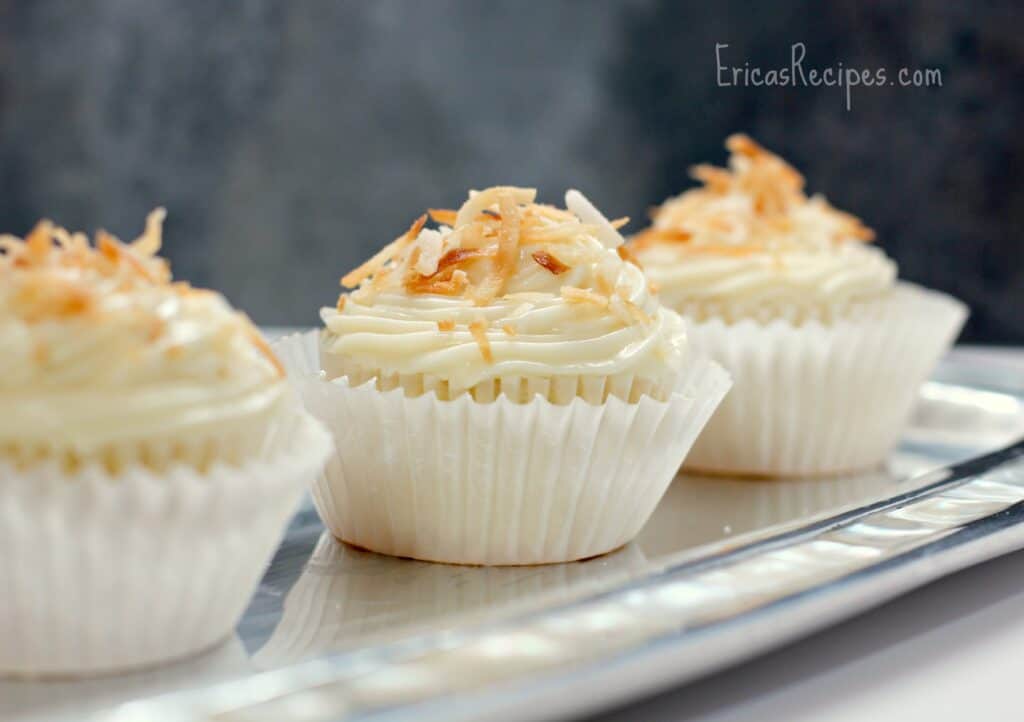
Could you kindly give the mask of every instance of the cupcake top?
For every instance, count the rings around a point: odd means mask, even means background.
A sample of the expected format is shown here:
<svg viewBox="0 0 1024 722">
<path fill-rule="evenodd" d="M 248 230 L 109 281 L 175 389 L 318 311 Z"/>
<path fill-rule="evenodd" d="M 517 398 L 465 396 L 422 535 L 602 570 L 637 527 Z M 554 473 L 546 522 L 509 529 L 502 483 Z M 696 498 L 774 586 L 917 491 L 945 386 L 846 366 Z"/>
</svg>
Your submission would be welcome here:
<svg viewBox="0 0 1024 722">
<path fill-rule="evenodd" d="M 609 222 L 577 190 L 566 193 L 567 210 L 535 203 L 535 189 L 496 187 L 472 193 L 459 210 L 430 210 L 429 215 L 439 228 L 426 228 L 428 213 L 418 218 L 406 232 L 341 281 L 344 286 L 359 289 L 341 296 L 336 307 L 323 309 L 323 357 L 328 376 L 339 376 L 346 364 L 390 374 L 427 374 L 440 377 L 453 389 L 466 389 L 486 380 L 507 377 L 544 377 L 633 375 L 658 381 L 676 375 L 681 365 L 684 333 L 680 317 L 659 305 L 638 265 L 631 262 L 618 230 L 628 219 Z M 345 361 L 332 372 L 333 359 Z"/>
<path fill-rule="evenodd" d="M 139 437 L 173 438 L 174 433 L 198 425 L 217 425 L 264 410 L 285 393 L 282 368 L 248 318 L 232 309 L 221 295 L 172 281 L 167 263 L 155 255 L 161 246 L 162 208 L 149 214 L 144 234 L 128 245 L 100 230 L 93 247 L 83 233 L 73 234 L 47 221 L 40 222 L 24 240 L 11 236 L 0 236 L 0 401 L 6 412 L 0 415 L 0 448 L 70 448 L 83 454 L 103 445 Z"/>
<path fill-rule="evenodd" d="M 661 287 L 663 302 L 697 316 L 788 315 L 826 317 L 846 311 L 852 304 L 877 298 L 893 287 L 897 266 L 879 249 L 870 245 L 875 233 L 854 216 L 834 208 L 821 196 L 806 197 L 803 178 L 794 168 L 744 135 L 732 135 L 725 144 L 731 153 L 728 170 L 701 164 L 692 169 L 692 175 L 704 184 L 667 201 L 653 212 L 653 226 L 634 237 L 631 245 L 651 279 Z"/>
</svg>

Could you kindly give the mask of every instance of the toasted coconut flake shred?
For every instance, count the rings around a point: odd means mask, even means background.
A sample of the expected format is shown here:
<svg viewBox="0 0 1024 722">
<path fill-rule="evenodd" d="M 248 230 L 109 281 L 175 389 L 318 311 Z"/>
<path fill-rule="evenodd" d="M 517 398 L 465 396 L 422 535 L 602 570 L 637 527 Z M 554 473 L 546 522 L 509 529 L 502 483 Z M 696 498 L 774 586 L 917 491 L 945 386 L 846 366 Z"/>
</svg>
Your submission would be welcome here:
<svg viewBox="0 0 1024 722">
<path fill-rule="evenodd" d="M 147 215 L 145 226 L 143 233 L 131 243 L 131 249 L 144 256 L 153 256 L 162 248 L 162 225 L 166 218 L 166 209 L 160 206 Z"/>
<path fill-rule="evenodd" d="M 621 245 L 616 249 L 619 256 L 623 261 L 630 263 L 642 270 L 643 268 L 639 260 L 627 245 Z"/>
<path fill-rule="evenodd" d="M 561 295 L 564 300 L 571 303 L 592 304 L 604 308 L 609 307 L 609 299 L 590 290 L 571 286 L 563 286 L 561 289 Z"/>
<path fill-rule="evenodd" d="M 246 330 L 250 341 L 257 350 L 266 357 L 275 369 L 280 378 L 285 378 L 287 373 L 283 365 L 254 324 L 246 316 Z"/>
<path fill-rule="evenodd" d="M 416 269 L 418 268 L 420 262 L 420 258 L 422 254 L 422 247 L 418 242 L 413 248 L 409 256 L 408 263 L 409 267 Z M 429 275 L 433 272 L 431 271 L 421 275 Z"/>
<path fill-rule="evenodd" d="M 100 229 L 96 234 L 97 242 L 97 248 L 102 256 L 106 258 L 116 265 L 120 260 L 120 254 L 119 245 L 116 239 L 110 234 L 104 230 Z"/>
<path fill-rule="evenodd" d="M 352 271 L 341 279 L 341 285 L 347 288 L 355 288 L 364 280 L 378 271 L 410 242 L 415 239 L 427 221 L 427 215 L 423 214 L 415 220 L 406 233 L 387 245 L 365 263 Z"/>
<path fill-rule="evenodd" d="M 760 156 L 768 155 L 767 151 L 748 136 L 741 133 L 737 133 L 728 137 L 726 141 L 726 148 L 732 152 L 752 158 Z"/>
<path fill-rule="evenodd" d="M 505 281 L 515 270 L 515 264 L 517 259 L 520 236 L 521 213 L 519 205 L 510 193 L 506 193 L 499 196 L 499 207 L 501 211 L 501 224 L 499 230 L 499 243 L 497 263 L 499 272 Z"/>
<path fill-rule="evenodd" d="M 84 233 L 72 233 L 47 221 L 39 222 L 24 242 L 12 236 L 0 236 L 0 271 L 6 266 L 32 269 L 43 272 L 25 277 L 17 294 L 21 301 L 31 304 L 25 311 L 25 318 L 30 321 L 51 317 L 77 316 L 93 312 L 97 302 L 90 289 L 75 284 L 56 274 L 62 269 L 74 268 L 91 269 L 109 277 L 118 279 L 124 288 L 139 282 L 149 285 L 165 285 L 179 295 L 205 294 L 216 295 L 211 291 L 194 290 L 186 283 L 172 282 L 168 264 L 155 256 L 162 244 L 162 224 L 167 212 L 162 208 L 157 208 L 148 215 L 143 233 L 132 243 L 126 244 L 104 231 L 97 232 L 94 249 Z M 285 371 L 280 361 L 248 317 L 241 315 L 243 331 L 250 342 L 268 361 L 280 377 L 285 377 Z M 148 342 L 154 342 L 165 333 L 165 321 L 155 317 L 147 324 L 145 337 Z M 177 346 L 171 346 L 167 352 L 172 353 Z"/>
<path fill-rule="evenodd" d="M 409 265 L 423 276 L 429 276 L 437 271 L 443 248 L 443 238 L 439 232 L 431 230 L 425 230 L 421 232 L 414 252 L 415 256 L 410 258 Z"/>
<path fill-rule="evenodd" d="M 123 261 L 132 266 L 138 275 L 153 283 L 158 279 L 153 277 L 137 256 L 132 252 L 131 247 L 123 245 L 116 237 L 100 229 L 97 233 L 98 248 L 101 254 L 115 264 L 119 264 Z"/>
<path fill-rule="evenodd" d="M 524 225 L 523 232 L 523 242 L 528 243 L 560 243 L 570 241 L 581 234 L 597 235 L 598 230 L 596 226 L 581 223 L 577 220 L 547 225 L 533 223 Z"/>
<path fill-rule="evenodd" d="M 44 318 L 88 314 L 97 306 L 90 290 L 59 276 L 61 269 L 77 268 L 94 270 L 107 277 L 116 278 L 126 287 L 138 282 L 149 284 L 164 284 L 170 281 L 169 269 L 165 260 L 149 257 L 159 249 L 163 209 L 158 208 L 149 214 L 144 232 L 137 243 L 126 245 L 104 231 L 97 232 L 95 248 L 84 233 L 71 233 L 47 220 L 40 221 L 24 240 L 12 235 L 0 235 L 0 270 L 18 268 L 37 272 L 21 279 L 15 301 L 26 306 L 23 310 L 26 319 L 39 320 Z"/>
<path fill-rule="evenodd" d="M 604 296 L 609 296 L 615 292 L 615 283 L 602 273 L 598 272 L 595 276 L 595 281 L 598 294 Z"/>
<path fill-rule="evenodd" d="M 578 190 L 572 189 L 566 192 L 565 199 L 566 207 L 585 223 L 597 226 L 597 237 L 607 248 L 615 248 L 624 244 L 624 239 L 618 231 L 596 207 Z"/>
<path fill-rule="evenodd" d="M 682 229 L 663 229 L 651 227 L 633 236 L 632 241 L 630 245 L 634 248 L 643 248 L 659 242 L 684 243 L 692 239 L 692 233 Z"/>
<path fill-rule="evenodd" d="M 35 262 L 39 263 L 46 259 L 52 249 L 53 224 L 47 220 L 40 220 L 26 238 L 24 243 L 27 255 Z"/>
<path fill-rule="evenodd" d="M 457 213 L 455 225 L 457 227 L 469 224 L 487 208 L 499 202 L 501 196 L 510 195 L 514 203 L 523 205 L 533 203 L 536 196 L 536 190 L 506 186 L 499 186 L 480 191 L 472 191 L 469 198 Z"/>
<path fill-rule="evenodd" d="M 531 256 L 537 264 L 544 268 L 556 276 L 568 271 L 570 267 L 548 252 L 543 250 L 532 252 Z"/>
<path fill-rule="evenodd" d="M 704 183 L 710 191 L 717 193 L 725 193 L 731 185 L 732 179 L 732 175 L 726 169 L 720 168 L 706 164 L 699 164 L 690 168 L 690 173 L 691 177 L 700 182 Z"/>
<path fill-rule="evenodd" d="M 494 254 L 488 249 L 475 248 L 477 249 L 453 248 L 446 252 L 439 260 L 437 266 L 433 275 L 441 273 L 451 267 L 460 265 L 472 259 L 489 257 Z"/>
<path fill-rule="evenodd" d="M 489 340 L 487 336 L 487 325 L 484 320 L 479 319 L 469 323 L 469 330 L 480 349 L 484 361 L 489 364 L 494 364 L 494 359 Z"/>
<path fill-rule="evenodd" d="M 474 303 L 484 306 L 502 293 L 508 280 L 515 272 L 519 249 L 521 214 L 519 202 L 514 191 L 519 189 L 500 188 L 496 194 L 501 217 L 498 233 L 498 247 L 493 270 L 479 286 L 474 297 Z M 477 195 L 482 196 L 490 195 L 489 191 Z M 476 198 L 471 198 L 466 205 L 470 205 Z M 464 211 L 460 210 L 460 217 Z"/>
<path fill-rule="evenodd" d="M 637 305 L 631 300 L 627 289 L 621 287 L 617 290 L 617 294 L 630 315 L 637 323 L 643 326 L 648 326 L 651 322 L 650 317 Z"/>
<path fill-rule="evenodd" d="M 815 204 L 838 222 L 833 240 L 853 239 L 869 243 L 874 237 L 874 232 L 853 215 L 833 208 L 820 196 L 808 198 L 804 191 L 804 177 L 783 159 L 767 150 L 746 135 L 734 134 L 725 141 L 731 155 L 728 169 L 701 164 L 690 169 L 691 176 L 704 184 L 703 188 L 692 189 L 653 213 L 654 220 L 662 226 L 649 229 L 633 238 L 637 248 L 659 242 L 684 242 L 686 252 L 740 255 L 776 250 L 778 241 L 750 242 L 748 237 L 786 233 L 792 225 L 791 213 L 802 205 Z M 700 213 L 706 202 L 734 191 L 751 199 L 754 213 L 745 221 Z M 727 236 L 723 242 L 690 244 L 694 233 L 704 230 Z"/>
<path fill-rule="evenodd" d="M 629 219 L 622 218 L 610 223 L 578 190 L 566 193 L 567 211 L 534 203 L 535 190 L 510 187 L 496 187 L 473 193 L 457 212 L 446 209 L 430 209 L 428 217 L 452 227 L 446 236 L 435 230 L 423 230 L 427 215 L 417 218 L 408 231 L 342 279 L 342 284 L 351 288 L 373 278 L 367 290 L 381 286 L 398 267 L 392 263 L 412 243 L 416 244 L 401 264 L 406 269 L 402 282 L 409 293 L 458 295 L 470 292 L 469 298 L 477 304 L 486 304 L 503 293 L 509 280 L 518 267 L 522 244 L 546 242 L 555 243 L 571 241 L 581 234 L 592 235 L 608 248 L 615 248 L 620 259 L 640 265 L 626 247 L 618 231 Z M 649 322 L 649 317 L 625 296 L 619 299 L 615 283 L 598 273 L 596 291 L 572 286 L 564 286 L 559 293 L 567 302 L 607 309 L 614 303 L 616 314 L 626 321 Z M 481 318 L 470 324 L 468 328 L 487 363 L 493 363 L 493 354 L 487 335 L 488 323 Z M 532 260 L 555 276 L 564 273 L 571 268 L 549 251 L 542 249 L 531 252 Z M 476 283 L 470 283 L 466 265 L 478 262 L 485 275 Z M 435 321 L 439 332 L 454 331 L 457 326 L 452 318 Z M 510 323 L 501 327 L 508 336 L 517 335 L 517 329 Z M 338 303 L 339 310 L 344 308 L 346 295 L 342 294 Z"/>
<path fill-rule="evenodd" d="M 370 283 L 370 287 L 373 292 L 379 292 L 385 288 L 389 279 L 392 274 L 392 268 L 383 268 L 374 274 Z"/>
<path fill-rule="evenodd" d="M 428 213 L 431 219 L 440 224 L 447 225 L 453 227 L 456 225 L 457 211 L 450 209 L 428 209 Z"/>
<path fill-rule="evenodd" d="M 461 293 L 463 291 L 469 286 L 469 278 L 467 273 L 461 269 L 456 269 L 452 275 L 452 283 L 456 285 Z"/>
</svg>

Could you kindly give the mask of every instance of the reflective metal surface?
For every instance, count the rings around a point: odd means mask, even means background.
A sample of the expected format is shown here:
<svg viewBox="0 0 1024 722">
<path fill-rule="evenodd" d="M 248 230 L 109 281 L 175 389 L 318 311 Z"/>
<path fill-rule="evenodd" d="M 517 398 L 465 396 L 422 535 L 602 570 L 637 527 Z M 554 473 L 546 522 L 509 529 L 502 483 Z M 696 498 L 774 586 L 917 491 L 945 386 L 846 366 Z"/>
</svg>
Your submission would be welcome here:
<svg viewBox="0 0 1024 722">
<path fill-rule="evenodd" d="M 114 719 L 325 720 L 370 714 L 405 719 L 495 716 L 511 719 L 537 716 L 522 699 L 538 700 L 553 688 L 562 696 L 582 679 L 592 692 L 612 663 L 620 670 L 601 687 L 609 695 L 654 682 L 660 673 L 675 681 L 705 672 L 867 606 L 938 573 L 943 558 L 964 566 L 963 548 L 983 558 L 1020 544 L 1018 504 L 1024 497 L 1024 471 L 1016 450 L 958 470 L 941 469 L 1024 436 L 1024 410 L 1016 396 L 935 382 L 926 386 L 905 440 L 884 471 L 843 479 L 759 481 L 678 477 L 638 540 L 610 555 L 574 564 L 520 568 L 468 568 L 394 559 L 342 546 L 327 536 L 308 502 L 298 513 L 232 641 L 201 658 L 151 672 L 109 679 L 48 683 L 0 682 L 0 719 L 77 717 L 133 699 L 145 701 L 114 710 Z M 497 682 L 506 691 L 452 707 L 445 694 L 486 691 Z M 668 667 L 648 667 L 651 657 L 673 659 Z M 897 577 L 888 572 L 893 566 L 906 566 Z M 989 536 L 1000 544 L 979 546 Z"/>
</svg>

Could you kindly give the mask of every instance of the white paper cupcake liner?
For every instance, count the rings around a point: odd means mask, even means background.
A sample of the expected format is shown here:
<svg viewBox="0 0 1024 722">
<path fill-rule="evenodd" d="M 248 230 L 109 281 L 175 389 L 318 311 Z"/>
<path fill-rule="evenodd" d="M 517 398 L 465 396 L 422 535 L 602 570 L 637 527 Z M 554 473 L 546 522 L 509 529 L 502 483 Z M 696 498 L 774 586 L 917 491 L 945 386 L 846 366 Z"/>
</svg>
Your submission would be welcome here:
<svg viewBox="0 0 1024 722">
<path fill-rule="evenodd" d="M 327 378 L 347 377 L 351 386 L 359 386 L 371 381 L 379 392 L 402 388 L 407 396 L 418 396 L 429 393 L 445 402 L 466 394 L 477 402 L 488 403 L 501 396 L 517 403 L 527 403 L 537 395 L 555 404 L 568 404 L 578 397 L 592 404 L 603 404 L 611 395 L 635 404 L 644 394 L 658 400 L 667 400 L 678 387 L 678 378 L 671 376 L 655 380 L 628 373 L 600 377 L 573 375 L 544 378 L 517 376 L 502 376 L 485 380 L 467 388 L 452 389 L 446 380 L 434 375 L 422 374 L 397 374 L 381 368 L 367 368 L 321 355 L 321 363 L 330 364 L 325 370 Z"/>
<path fill-rule="evenodd" d="M 385 643 L 397 637 L 428 631 L 434 633 L 486 614 L 519 614 L 538 605 L 559 603 L 605 588 L 619 580 L 640 576 L 650 565 L 637 544 L 630 544 L 608 555 L 578 563 L 530 567 L 462 567 L 386 557 L 338 544 L 329 533 L 323 534 L 306 566 L 284 601 L 282 617 L 267 643 L 253 656 L 253 664 L 262 670 L 286 665 L 370 643 Z"/>
<path fill-rule="evenodd" d="M 685 461 L 686 468 L 716 473 L 777 476 L 849 473 L 879 465 L 894 446 L 907 419 L 919 387 L 954 340 L 967 317 L 967 307 L 952 297 L 901 282 L 877 316 L 824 324 L 814 321 L 796 325 L 781 319 L 762 324 L 750 319 L 729 325 L 719 320 L 689 323 L 689 339 L 695 349 L 722 364 L 733 375 L 734 387 L 712 418 Z"/>
<path fill-rule="evenodd" d="M 227 638 L 239 619 L 303 491 L 330 451 L 330 436 L 305 412 L 289 410 L 266 443 L 265 454 L 239 467 L 216 464 L 204 473 L 182 465 L 161 474 L 136 466 L 115 477 L 96 464 L 68 477 L 55 462 L 20 470 L 9 464 L 0 465 L 0 574 L 0 676 L 73 676 L 121 671 L 192 655 Z"/>
<path fill-rule="evenodd" d="M 630 541 L 645 523 L 701 429 L 730 385 L 728 374 L 712 362 L 694 357 L 686 366 L 677 392 L 664 403 L 646 396 L 631 404 L 613 396 L 597 406 L 578 398 L 560 406 L 538 396 L 528 403 L 516 403 L 503 396 L 484 404 L 466 396 L 440 402 L 433 393 L 410 398 L 399 388 L 381 392 L 371 382 L 352 388 L 344 378 L 326 382 L 319 374 L 316 332 L 279 340 L 276 348 L 306 406 L 333 434 L 337 451 L 314 486 L 313 497 L 322 519 L 334 536 L 356 546 L 391 555 L 462 564 L 504 565 L 564 562 L 608 552 Z"/>
</svg>

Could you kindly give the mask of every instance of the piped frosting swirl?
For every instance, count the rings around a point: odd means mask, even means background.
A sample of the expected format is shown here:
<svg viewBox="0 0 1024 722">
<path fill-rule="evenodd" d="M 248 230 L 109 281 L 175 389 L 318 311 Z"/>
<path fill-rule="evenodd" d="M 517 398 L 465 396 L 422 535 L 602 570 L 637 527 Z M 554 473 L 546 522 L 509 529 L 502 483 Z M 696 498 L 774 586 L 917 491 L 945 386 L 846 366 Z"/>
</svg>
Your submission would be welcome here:
<svg viewBox="0 0 1024 722">
<path fill-rule="evenodd" d="M 803 177 L 784 161 L 742 135 L 731 136 L 726 142 L 731 154 L 728 170 L 699 164 L 691 172 L 704 185 L 667 201 L 654 212 L 652 226 L 634 237 L 631 246 L 651 279 L 660 287 L 663 302 L 690 315 L 714 314 L 735 317 L 786 315 L 827 319 L 849 311 L 859 303 L 881 298 L 894 287 L 896 264 L 879 249 L 868 245 L 875 234 L 853 215 L 835 209 L 821 196 L 806 197 Z"/>
<path fill-rule="evenodd" d="M 0 407 L 0 448 L 20 453 L 72 453 L 81 458 L 111 445 L 155 439 L 170 443 L 199 429 L 206 433 L 268 413 L 284 396 L 285 385 L 280 365 L 248 318 L 231 308 L 221 295 L 172 281 L 166 261 L 156 256 L 161 244 L 162 208 L 150 214 L 143 234 L 132 243 L 124 243 L 100 230 L 94 247 L 83 233 L 73 234 L 44 220 L 23 240 L 13 236 L 0 236 Z"/>
<path fill-rule="evenodd" d="M 579 192 L 569 191 L 566 210 L 536 203 L 534 189 L 496 187 L 472 193 L 459 210 L 431 210 L 429 215 L 440 227 L 426 229 L 427 215 L 419 217 L 408 230 L 369 261 L 342 279 L 343 285 L 359 289 L 342 295 L 336 307 L 323 309 L 322 363 L 330 378 L 346 374 L 354 366 L 402 376 L 425 375 L 438 378 L 455 393 L 488 380 L 515 377 L 537 378 L 634 376 L 665 384 L 679 372 L 685 339 L 681 318 L 658 303 L 638 265 L 623 259 L 629 255 L 617 230 L 626 219 L 610 223 Z"/>
</svg>

